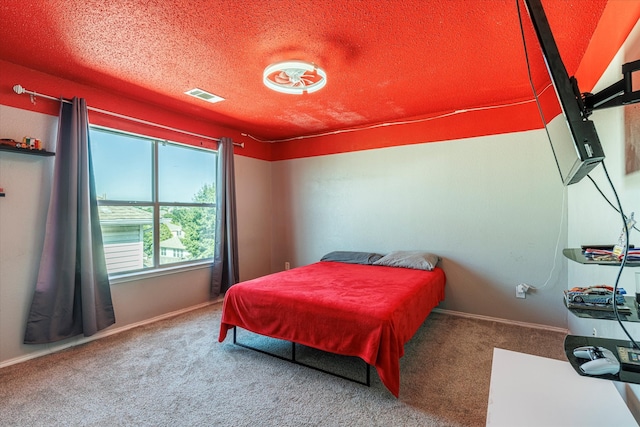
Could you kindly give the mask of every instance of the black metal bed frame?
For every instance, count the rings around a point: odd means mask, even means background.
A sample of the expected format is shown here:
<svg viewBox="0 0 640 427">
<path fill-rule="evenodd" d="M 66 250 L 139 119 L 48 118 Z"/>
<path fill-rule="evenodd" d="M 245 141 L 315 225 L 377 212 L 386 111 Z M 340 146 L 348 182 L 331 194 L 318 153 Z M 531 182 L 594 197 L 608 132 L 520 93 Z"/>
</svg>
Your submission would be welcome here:
<svg viewBox="0 0 640 427">
<path fill-rule="evenodd" d="M 233 344 L 252 350 L 286 361 L 331 375 L 340 378 L 363 385 L 370 387 L 370 371 L 371 365 L 363 361 L 366 366 L 366 381 L 355 379 L 333 372 L 296 360 L 296 343 L 291 341 L 291 357 L 289 358 L 241 343 L 237 341 L 237 326 L 233 326 Z"/>
</svg>

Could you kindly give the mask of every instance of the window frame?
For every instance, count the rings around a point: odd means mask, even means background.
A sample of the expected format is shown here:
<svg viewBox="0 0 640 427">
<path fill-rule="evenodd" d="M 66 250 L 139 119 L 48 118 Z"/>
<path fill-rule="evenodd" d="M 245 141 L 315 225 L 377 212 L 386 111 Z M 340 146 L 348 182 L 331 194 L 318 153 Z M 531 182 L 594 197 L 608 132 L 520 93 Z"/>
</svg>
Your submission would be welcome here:
<svg viewBox="0 0 640 427">
<path fill-rule="evenodd" d="M 169 144 L 183 147 L 187 149 L 199 150 L 218 155 L 218 150 L 191 145 L 145 135 L 97 125 L 90 125 L 89 134 L 94 130 L 102 132 L 142 139 L 148 141 L 152 144 L 151 157 L 152 166 L 151 170 L 152 182 L 151 201 L 135 201 L 113 200 L 106 199 L 97 201 L 97 206 L 125 206 L 148 207 L 152 208 L 153 248 L 153 265 L 139 269 L 109 273 L 109 280 L 111 284 L 126 282 L 204 268 L 210 268 L 214 258 L 210 257 L 193 260 L 189 260 L 160 264 L 161 251 L 160 244 L 160 216 L 162 208 L 171 207 L 194 207 L 215 209 L 216 205 L 215 201 L 208 203 L 186 202 L 160 202 L 159 197 L 159 146 Z M 217 180 L 213 184 L 217 189 Z M 92 157 L 92 162 L 96 161 Z"/>
</svg>

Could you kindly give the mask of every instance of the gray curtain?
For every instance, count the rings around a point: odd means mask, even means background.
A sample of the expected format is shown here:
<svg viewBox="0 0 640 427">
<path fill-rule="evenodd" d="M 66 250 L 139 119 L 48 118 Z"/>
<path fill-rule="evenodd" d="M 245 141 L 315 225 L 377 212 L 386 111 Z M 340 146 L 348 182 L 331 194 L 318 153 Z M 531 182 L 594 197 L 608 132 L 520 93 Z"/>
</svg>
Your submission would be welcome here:
<svg viewBox="0 0 640 427">
<path fill-rule="evenodd" d="M 50 343 L 81 334 L 89 336 L 115 323 L 115 318 L 105 260 L 92 172 L 87 107 L 84 99 L 73 98 L 72 103 L 61 102 L 53 184 L 47 219 L 44 244 L 36 286 L 27 322 L 24 343 L 29 344 Z"/>
<path fill-rule="evenodd" d="M 229 138 L 221 138 L 218 148 L 216 196 L 215 252 L 212 273 L 211 296 L 215 297 L 223 293 L 239 280 L 239 275 L 237 241 L 237 230 L 234 163 L 233 150 L 233 141 Z"/>
</svg>

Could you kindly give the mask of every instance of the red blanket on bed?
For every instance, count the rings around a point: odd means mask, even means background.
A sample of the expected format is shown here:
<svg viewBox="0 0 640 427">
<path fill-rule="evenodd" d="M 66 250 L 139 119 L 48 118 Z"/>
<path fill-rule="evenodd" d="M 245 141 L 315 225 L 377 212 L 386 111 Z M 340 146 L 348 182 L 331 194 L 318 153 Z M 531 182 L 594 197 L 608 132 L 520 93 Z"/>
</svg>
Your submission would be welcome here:
<svg viewBox="0 0 640 427">
<path fill-rule="evenodd" d="M 428 271 L 394 267 L 376 266 L 323 261 L 236 284 L 227 291 L 224 301 L 219 340 L 223 342 L 229 329 L 236 326 L 259 334 L 294 342 L 333 353 L 350 356 L 357 356 L 376 368 L 383 383 L 395 396 L 399 396 L 399 359 L 404 355 L 404 345 L 415 333 L 430 312 L 444 297 L 445 274 L 440 268 Z"/>
</svg>

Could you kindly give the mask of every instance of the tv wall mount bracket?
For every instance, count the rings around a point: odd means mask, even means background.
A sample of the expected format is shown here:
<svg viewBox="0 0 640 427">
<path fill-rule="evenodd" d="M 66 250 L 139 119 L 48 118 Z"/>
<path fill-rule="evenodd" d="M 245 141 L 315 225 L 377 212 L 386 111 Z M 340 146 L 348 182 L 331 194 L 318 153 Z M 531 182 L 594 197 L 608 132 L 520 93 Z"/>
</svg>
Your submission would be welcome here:
<svg viewBox="0 0 640 427">
<path fill-rule="evenodd" d="M 582 108 L 584 117 L 588 117 L 594 110 L 632 104 L 640 102 L 640 90 L 633 90 L 632 74 L 640 69 L 640 60 L 622 64 L 622 70 L 623 78 L 617 82 L 596 93 L 584 93 L 580 95 L 576 80 L 573 76 L 571 78 L 577 98 L 582 105 Z"/>
</svg>

